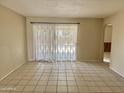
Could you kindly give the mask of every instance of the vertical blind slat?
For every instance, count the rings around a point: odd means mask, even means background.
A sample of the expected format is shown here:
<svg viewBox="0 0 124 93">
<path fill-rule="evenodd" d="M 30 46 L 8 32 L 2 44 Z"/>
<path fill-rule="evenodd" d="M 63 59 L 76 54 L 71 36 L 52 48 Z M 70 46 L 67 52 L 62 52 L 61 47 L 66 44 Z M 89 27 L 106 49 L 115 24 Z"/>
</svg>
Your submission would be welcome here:
<svg viewBox="0 0 124 93">
<path fill-rule="evenodd" d="M 38 23 L 40 24 L 33 24 L 33 41 L 34 47 L 33 51 L 34 55 L 36 61 L 51 61 L 49 62 L 58 61 L 76 61 L 76 51 L 77 37 L 78 25 L 76 24 L 42 24 Z"/>
</svg>

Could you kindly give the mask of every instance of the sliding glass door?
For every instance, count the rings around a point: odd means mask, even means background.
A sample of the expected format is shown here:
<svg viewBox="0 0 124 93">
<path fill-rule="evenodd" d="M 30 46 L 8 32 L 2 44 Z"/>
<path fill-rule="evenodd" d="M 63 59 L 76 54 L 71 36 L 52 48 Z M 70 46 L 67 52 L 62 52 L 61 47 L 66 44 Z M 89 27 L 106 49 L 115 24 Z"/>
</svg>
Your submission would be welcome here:
<svg viewBox="0 0 124 93">
<path fill-rule="evenodd" d="M 78 25 L 76 24 L 48 24 L 44 23 L 46 24 L 40 23 L 34 23 L 33 26 L 33 54 L 35 58 L 36 61 L 46 61 L 50 62 L 67 61 L 76 61 L 76 55 L 77 39 L 77 35 Z"/>
</svg>

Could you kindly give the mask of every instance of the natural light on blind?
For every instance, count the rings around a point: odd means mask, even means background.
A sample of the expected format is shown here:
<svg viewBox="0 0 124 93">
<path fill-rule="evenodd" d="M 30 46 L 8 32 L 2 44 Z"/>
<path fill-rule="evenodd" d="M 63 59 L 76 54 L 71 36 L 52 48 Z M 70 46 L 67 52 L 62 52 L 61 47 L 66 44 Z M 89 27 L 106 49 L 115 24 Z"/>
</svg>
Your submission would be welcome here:
<svg viewBox="0 0 124 93">
<path fill-rule="evenodd" d="M 54 24 L 38 23 L 34 23 L 33 26 L 33 54 L 35 58 L 36 61 L 46 61 L 50 62 L 67 61 L 76 61 L 76 52 L 77 40 L 77 36 L 78 24 Z"/>
</svg>

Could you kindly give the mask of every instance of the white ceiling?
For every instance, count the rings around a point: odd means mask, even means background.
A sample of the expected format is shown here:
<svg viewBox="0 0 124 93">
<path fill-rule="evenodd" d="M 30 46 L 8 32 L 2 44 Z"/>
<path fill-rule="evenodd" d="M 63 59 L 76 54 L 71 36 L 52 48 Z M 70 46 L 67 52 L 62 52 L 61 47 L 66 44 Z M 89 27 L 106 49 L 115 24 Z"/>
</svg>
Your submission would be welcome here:
<svg viewBox="0 0 124 93">
<path fill-rule="evenodd" d="M 16 12 L 25 16 L 33 16 L 50 17 L 78 17 L 95 18 L 102 18 L 110 15 L 124 8 L 124 0 L 0 0 L 0 4 L 15 11 Z"/>
</svg>

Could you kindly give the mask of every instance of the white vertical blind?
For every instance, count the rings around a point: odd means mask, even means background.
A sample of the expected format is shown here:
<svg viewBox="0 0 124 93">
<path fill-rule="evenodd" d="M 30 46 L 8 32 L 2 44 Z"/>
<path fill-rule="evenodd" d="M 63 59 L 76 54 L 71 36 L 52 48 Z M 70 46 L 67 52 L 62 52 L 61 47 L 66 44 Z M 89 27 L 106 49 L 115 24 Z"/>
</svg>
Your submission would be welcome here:
<svg viewBox="0 0 124 93">
<path fill-rule="evenodd" d="M 56 24 L 37 23 L 33 24 L 33 55 L 36 61 L 54 61 L 52 62 L 57 61 L 76 61 L 76 54 L 77 38 L 78 24 Z"/>
</svg>

